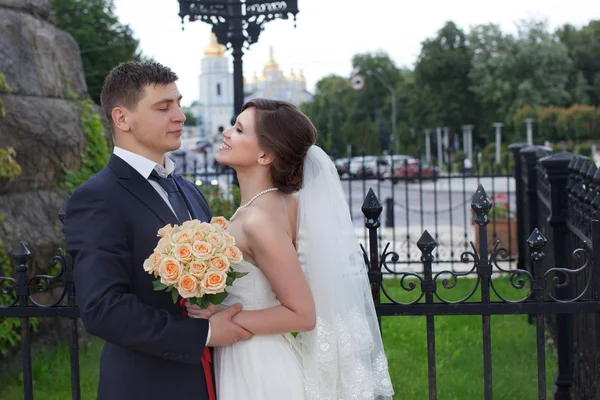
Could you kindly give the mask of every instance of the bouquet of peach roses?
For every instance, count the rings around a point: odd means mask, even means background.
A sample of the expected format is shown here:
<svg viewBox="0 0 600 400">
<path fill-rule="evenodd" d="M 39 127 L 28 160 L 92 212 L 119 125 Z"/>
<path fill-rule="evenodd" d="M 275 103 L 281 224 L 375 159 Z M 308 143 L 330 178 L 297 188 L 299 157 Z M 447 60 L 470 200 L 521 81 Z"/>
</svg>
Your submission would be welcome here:
<svg viewBox="0 0 600 400">
<path fill-rule="evenodd" d="M 186 221 L 180 226 L 167 225 L 158 231 L 159 242 L 151 255 L 145 261 L 143 265 L 144 270 L 158 279 L 153 282 L 154 290 L 171 292 L 174 302 L 177 302 L 178 295 L 186 299 L 204 309 L 211 304 L 220 305 L 228 294 L 225 290 L 226 286 L 230 286 L 236 278 L 246 275 L 246 273 L 236 273 L 231 267 L 231 263 L 236 263 L 242 261 L 242 255 L 240 251 L 235 245 L 235 239 L 225 231 L 228 225 L 227 220 L 223 217 L 214 217 L 209 223 L 196 220 Z"/>
</svg>

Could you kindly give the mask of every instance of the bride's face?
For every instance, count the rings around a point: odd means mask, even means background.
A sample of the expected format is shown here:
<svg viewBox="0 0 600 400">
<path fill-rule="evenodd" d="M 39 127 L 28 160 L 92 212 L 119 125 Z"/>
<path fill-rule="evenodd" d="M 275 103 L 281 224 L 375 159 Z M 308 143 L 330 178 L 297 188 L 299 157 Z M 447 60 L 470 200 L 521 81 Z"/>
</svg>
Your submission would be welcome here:
<svg viewBox="0 0 600 400">
<path fill-rule="evenodd" d="M 223 142 L 216 157 L 217 162 L 227 165 L 233 168 L 240 167 L 249 167 L 259 164 L 259 159 L 264 159 L 265 152 L 260 148 L 257 135 L 255 129 L 255 116 L 256 112 L 254 107 L 250 107 L 242 112 L 237 118 L 236 123 L 230 128 L 223 132 Z"/>
</svg>

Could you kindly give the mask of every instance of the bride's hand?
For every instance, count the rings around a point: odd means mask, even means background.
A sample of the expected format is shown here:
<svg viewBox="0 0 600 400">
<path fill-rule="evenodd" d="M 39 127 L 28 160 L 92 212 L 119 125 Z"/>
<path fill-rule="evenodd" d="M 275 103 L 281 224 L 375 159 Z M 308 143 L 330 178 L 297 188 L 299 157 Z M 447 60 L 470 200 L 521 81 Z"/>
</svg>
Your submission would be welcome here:
<svg viewBox="0 0 600 400">
<path fill-rule="evenodd" d="M 185 306 L 189 317 L 200 319 L 208 319 L 214 314 L 222 310 L 220 306 L 216 305 L 210 304 L 207 309 L 201 309 L 197 304 L 192 304 L 188 301 L 186 301 Z"/>
</svg>

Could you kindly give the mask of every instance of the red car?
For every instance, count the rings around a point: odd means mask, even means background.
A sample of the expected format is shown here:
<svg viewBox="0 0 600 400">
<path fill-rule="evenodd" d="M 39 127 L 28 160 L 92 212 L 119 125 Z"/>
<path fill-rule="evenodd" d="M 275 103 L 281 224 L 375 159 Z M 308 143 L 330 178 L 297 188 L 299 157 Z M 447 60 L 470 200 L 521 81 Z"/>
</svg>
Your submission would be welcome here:
<svg viewBox="0 0 600 400">
<path fill-rule="evenodd" d="M 392 179 L 393 183 L 403 180 L 430 179 L 436 179 L 439 175 L 438 168 L 429 165 L 425 163 L 421 163 L 416 159 L 411 159 L 404 162 L 398 163 L 398 165 L 395 164 L 392 173 Z"/>
</svg>

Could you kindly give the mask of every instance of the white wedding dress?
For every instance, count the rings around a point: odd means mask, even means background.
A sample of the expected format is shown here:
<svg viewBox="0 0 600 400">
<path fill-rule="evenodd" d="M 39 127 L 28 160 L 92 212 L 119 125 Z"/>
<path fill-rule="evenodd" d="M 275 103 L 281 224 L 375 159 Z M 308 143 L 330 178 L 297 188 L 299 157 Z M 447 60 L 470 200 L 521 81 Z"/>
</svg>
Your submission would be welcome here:
<svg viewBox="0 0 600 400">
<path fill-rule="evenodd" d="M 308 152 L 304 165 L 303 187 L 299 192 L 297 245 L 299 259 L 315 302 L 316 314 L 316 327 L 312 331 L 299 333 L 296 339 L 291 334 L 277 335 L 256 335 L 250 340 L 215 349 L 214 362 L 218 400 L 390 400 L 394 393 L 389 373 L 365 264 L 335 165 L 324 151 L 313 145 Z M 235 280 L 232 286 L 227 288 L 228 295 L 222 304 L 227 307 L 240 302 L 245 310 L 266 309 L 280 304 L 267 279 L 258 267 L 245 261 L 232 266 L 237 272 L 249 272 L 246 276 Z"/>
<path fill-rule="evenodd" d="M 214 360 L 217 400 L 305 400 L 303 373 L 299 350 L 295 339 L 290 333 L 275 335 L 257 335 L 247 341 L 240 341 L 231 346 L 214 348 Z M 245 310 L 266 309 L 280 304 L 275 295 L 268 281 L 260 269 L 246 260 L 232 266 L 235 271 L 248 273 L 245 277 L 236 279 L 231 287 L 226 288 L 229 294 L 221 305 L 227 307 L 240 302 Z"/>
</svg>

